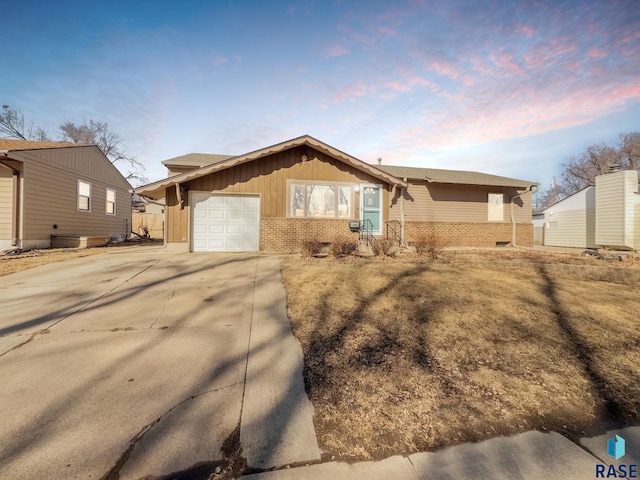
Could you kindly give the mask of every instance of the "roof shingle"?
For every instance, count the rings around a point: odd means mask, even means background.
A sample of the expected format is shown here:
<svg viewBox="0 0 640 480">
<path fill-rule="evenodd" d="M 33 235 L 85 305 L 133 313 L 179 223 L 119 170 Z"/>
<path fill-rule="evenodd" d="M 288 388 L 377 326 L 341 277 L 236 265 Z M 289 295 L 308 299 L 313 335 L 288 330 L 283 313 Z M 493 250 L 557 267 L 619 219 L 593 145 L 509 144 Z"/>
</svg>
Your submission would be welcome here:
<svg viewBox="0 0 640 480">
<path fill-rule="evenodd" d="M 43 142 L 22 140 L 8 139 L 0 138 L 0 150 L 12 151 L 23 150 L 48 149 L 55 148 L 60 148 L 80 146 L 88 146 L 64 142 Z"/>
<path fill-rule="evenodd" d="M 449 170 L 428 168 L 408 167 L 389 165 L 377 165 L 378 168 L 398 178 L 406 178 L 410 180 L 425 180 L 429 182 L 455 184 L 492 186 L 517 187 L 526 187 L 538 184 L 534 182 L 516 179 L 478 172 Z"/>
</svg>

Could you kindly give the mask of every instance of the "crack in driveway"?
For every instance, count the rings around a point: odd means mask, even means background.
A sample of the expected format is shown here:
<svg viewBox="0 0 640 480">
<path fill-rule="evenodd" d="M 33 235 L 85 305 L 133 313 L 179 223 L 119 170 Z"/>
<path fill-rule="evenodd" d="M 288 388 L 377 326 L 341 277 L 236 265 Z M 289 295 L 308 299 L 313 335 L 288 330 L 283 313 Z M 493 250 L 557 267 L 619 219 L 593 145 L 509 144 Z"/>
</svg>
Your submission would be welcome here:
<svg viewBox="0 0 640 480">
<path fill-rule="evenodd" d="M 159 423 L 174 410 L 189 401 L 204 395 L 216 392 L 236 386 L 243 382 L 237 382 L 232 384 L 199 393 L 182 400 L 174 405 L 153 421 L 146 425 L 135 435 L 131 439 L 128 446 L 118 459 L 114 465 L 100 480 L 119 480 L 120 476 L 120 471 L 124 468 L 131 454 L 137 445 L 151 429 Z M 208 464 L 212 462 L 200 462 Z"/>
</svg>

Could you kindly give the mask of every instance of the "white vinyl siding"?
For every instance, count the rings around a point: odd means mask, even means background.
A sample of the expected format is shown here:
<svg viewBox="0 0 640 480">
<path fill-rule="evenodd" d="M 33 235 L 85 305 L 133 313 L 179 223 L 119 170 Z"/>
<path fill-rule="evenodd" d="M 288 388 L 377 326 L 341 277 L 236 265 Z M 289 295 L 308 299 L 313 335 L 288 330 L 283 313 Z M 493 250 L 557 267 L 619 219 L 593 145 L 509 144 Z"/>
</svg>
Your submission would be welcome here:
<svg viewBox="0 0 640 480">
<path fill-rule="evenodd" d="M 82 180 L 78 180 L 78 211 L 89 212 L 91 211 L 91 183 Z"/>
<path fill-rule="evenodd" d="M 106 209 L 105 213 L 108 215 L 116 215 L 116 191 L 107 187 L 106 192 Z"/>
<path fill-rule="evenodd" d="M 585 248 L 595 248 L 595 187 L 590 186 L 546 209 L 544 213 L 546 228 L 544 244 L 550 246 Z"/>
<path fill-rule="evenodd" d="M 596 243 L 601 246 L 623 248 L 634 248 L 635 244 L 634 233 L 634 211 L 635 195 L 638 190 L 638 177 L 636 171 L 627 170 L 596 177 Z"/>
<path fill-rule="evenodd" d="M 504 221 L 504 216 L 503 193 L 488 193 L 488 221 L 492 222 L 500 222 Z"/>
</svg>

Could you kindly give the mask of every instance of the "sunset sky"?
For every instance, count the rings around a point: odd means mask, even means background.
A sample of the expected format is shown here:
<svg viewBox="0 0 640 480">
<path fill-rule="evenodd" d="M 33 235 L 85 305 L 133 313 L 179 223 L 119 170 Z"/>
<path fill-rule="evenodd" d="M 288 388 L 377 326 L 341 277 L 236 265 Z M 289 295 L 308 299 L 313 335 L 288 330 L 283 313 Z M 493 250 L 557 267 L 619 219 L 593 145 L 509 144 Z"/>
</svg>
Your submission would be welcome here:
<svg viewBox="0 0 640 480">
<path fill-rule="evenodd" d="M 559 164 L 596 142 L 616 143 L 620 133 L 640 131 L 640 1 L 593 1 L 315 1 L 37 1 L 23 0 L 4 4 L 1 44 L 0 102 L 22 110 L 27 118 L 46 126 L 53 137 L 62 121 L 105 120 L 120 134 L 130 153 L 145 164 L 150 182 L 166 175 L 159 161 L 191 152 L 239 154 L 307 134 L 370 163 L 380 157 L 388 164 L 480 171 L 540 182 L 544 189 L 559 170 Z"/>
</svg>

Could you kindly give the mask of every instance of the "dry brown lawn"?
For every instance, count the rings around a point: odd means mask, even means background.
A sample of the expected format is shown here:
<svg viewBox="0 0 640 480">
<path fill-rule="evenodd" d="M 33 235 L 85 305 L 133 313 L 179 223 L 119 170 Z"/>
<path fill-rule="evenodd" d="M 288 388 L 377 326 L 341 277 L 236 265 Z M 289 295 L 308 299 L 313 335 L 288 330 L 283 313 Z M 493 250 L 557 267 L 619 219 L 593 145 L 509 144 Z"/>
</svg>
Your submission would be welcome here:
<svg viewBox="0 0 640 480">
<path fill-rule="evenodd" d="M 0 276 L 7 275 L 47 264 L 59 262 L 76 258 L 106 253 L 113 251 L 120 251 L 124 248 L 135 248 L 154 245 L 158 246 L 158 243 L 128 243 L 112 246 L 80 249 L 68 248 L 32 250 L 16 255 L 10 255 L 0 256 Z"/>
<path fill-rule="evenodd" d="M 640 328 L 638 292 L 639 261 L 610 264 L 598 259 L 510 250 L 503 252 L 447 252 L 435 262 L 414 258 L 369 260 L 352 258 L 342 260 L 285 258 L 282 266 L 290 318 L 305 355 L 305 383 L 315 410 L 315 422 L 321 447 L 337 458 L 368 459 L 419 451 L 533 429 L 578 432 L 607 417 L 635 421 L 640 417 Z"/>
</svg>

